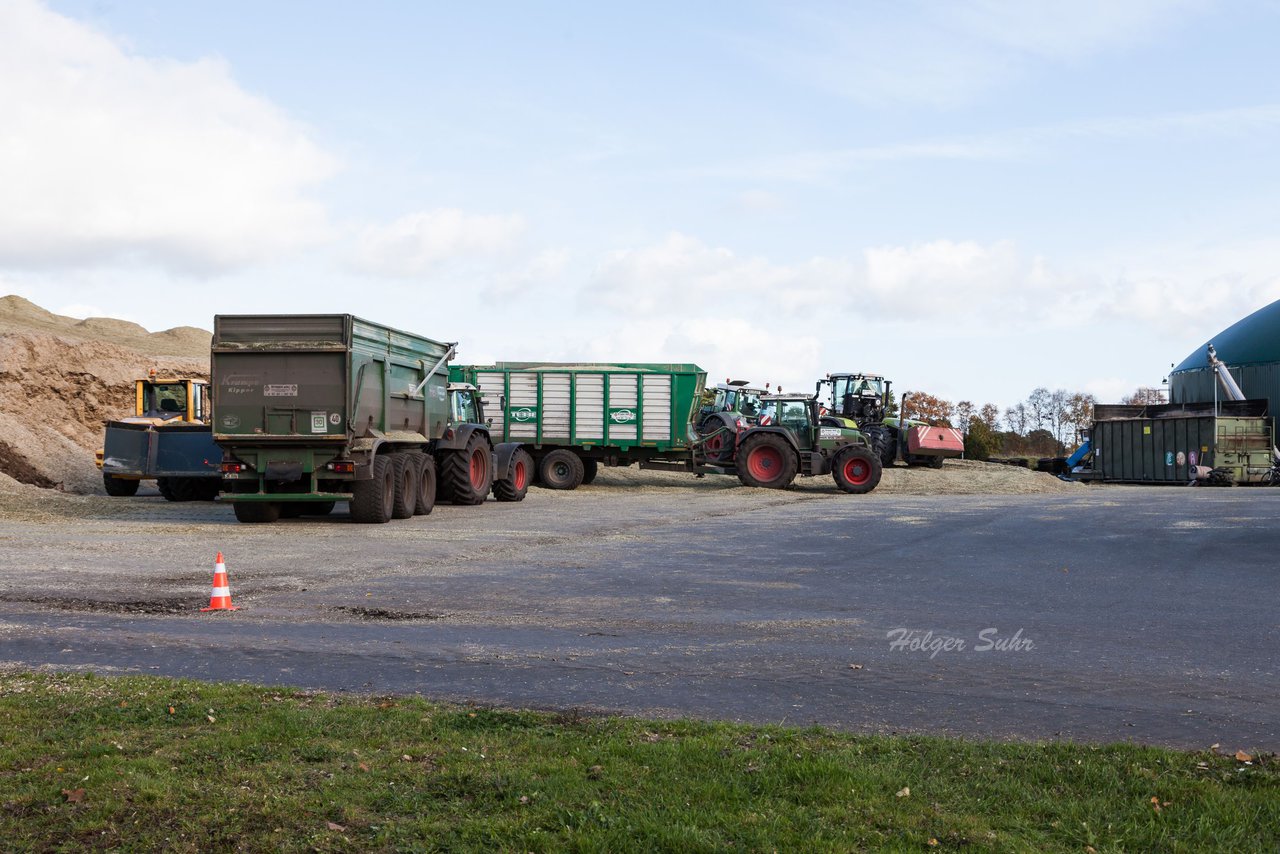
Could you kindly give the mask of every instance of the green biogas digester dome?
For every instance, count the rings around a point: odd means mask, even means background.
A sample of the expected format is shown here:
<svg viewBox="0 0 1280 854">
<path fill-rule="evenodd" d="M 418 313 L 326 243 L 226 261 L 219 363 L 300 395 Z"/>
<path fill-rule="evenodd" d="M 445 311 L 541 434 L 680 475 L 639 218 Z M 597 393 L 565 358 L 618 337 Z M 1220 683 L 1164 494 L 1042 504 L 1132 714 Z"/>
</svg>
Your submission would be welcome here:
<svg viewBox="0 0 1280 854">
<path fill-rule="evenodd" d="M 1280 413 L 1280 300 L 1258 310 L 1209 339 L 1173 369 L 1169 375 L 1171 403 L 1215 401 L 1215 375 L 1208 363 L 1207 344 L 1213 344 L 1219 360 L 1226 364 L 1247 398 L 1268 400 L 1270 414 Z"/>
</svg>

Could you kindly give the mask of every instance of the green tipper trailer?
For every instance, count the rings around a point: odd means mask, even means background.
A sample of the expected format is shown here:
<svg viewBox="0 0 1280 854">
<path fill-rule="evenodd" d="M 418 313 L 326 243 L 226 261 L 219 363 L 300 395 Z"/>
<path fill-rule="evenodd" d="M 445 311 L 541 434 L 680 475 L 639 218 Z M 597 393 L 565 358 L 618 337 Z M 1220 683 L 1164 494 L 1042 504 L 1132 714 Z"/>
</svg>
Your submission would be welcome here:
<svg viewBox="0 0 1280 854">
<path fill-rule="evenodd" d="M 660 460 L 690 459 L 690 427 L 706 381 L 706 372 L 694 364 L 500 362 L 484 366 L 451 366 L 450 379 L 478 387 L 494 434 L 505 442 L 520 443 L 532 456 L 542 485 L 552 488 L 573 489 L 594 479 L 599 465 L 623 466 Z"/>
<path fill-rule="evenodd" d="M 376 523 L 430 512 L 438 494 L 459 504 L 482 503 L 495 483 L 526 477 L 532 461 L 514 444 L 493 448 L 481 413 L 461 422 L 452 413 L 475 411 L 457 396 L 471 397 L 472 391 L 460 388 L 451 401 L 446 365 L 456 346 L 344 315 L 216 315 L 211 354 L 215 442 L 225 451 L 221 470 L 230 490 L 222 499 L 233 503 L 238 520 L 269 523 L 283 515 L 328 514 L 338 501 L 349 501 L 354 520 Z M 509 501 L 523 498 L 524 484 L 510 483 L 494 492 Z"/>
</svg>

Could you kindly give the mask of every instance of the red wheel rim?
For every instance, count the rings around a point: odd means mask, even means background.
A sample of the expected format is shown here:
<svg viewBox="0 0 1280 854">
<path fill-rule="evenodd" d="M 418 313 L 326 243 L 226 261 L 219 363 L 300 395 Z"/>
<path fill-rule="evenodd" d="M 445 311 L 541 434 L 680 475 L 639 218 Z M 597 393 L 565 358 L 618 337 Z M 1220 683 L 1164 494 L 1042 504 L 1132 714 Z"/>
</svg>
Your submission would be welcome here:
<svg viewBox="0 0 1280 854">
<path fill-rule="evenodd" d="M 523 490 L 526 484 L 527 475 L 525 463 L 522 459 L 516 463 L 513 480 L 516 491 Z"/>
<path fill-rule="evenodd" d="M 782 467 L 782 455 L 777 449 L 770 446 L 761 446 L 752 451 L 747 461 L 748 472 L 755 479 L 762 482 L 774 480 L 781 475 Z"/>
<path fill-rule="evenodd" d="M 707 451 L 714 455 L 718 455 L 723 448 L 724 444 L 724 437 L 720 433 L 709 438 L 705 444 Z"/>
<path fill-rule="evenodd" d="M 844 479 L 854 485 L 861 485 L 867 482 L 871 476 L 871 468 L 865 460 L 853 458 L 846 461 L 843 468 Z"/>
<path fill-rule="evenodd" d="M 470 478 L 473 488 L 478 489 L 484 485 L 485 478 L 487 471 L 487 463 L 483 450 L 478 450 L 471 456 L 470 467 Z"/>
</svg>

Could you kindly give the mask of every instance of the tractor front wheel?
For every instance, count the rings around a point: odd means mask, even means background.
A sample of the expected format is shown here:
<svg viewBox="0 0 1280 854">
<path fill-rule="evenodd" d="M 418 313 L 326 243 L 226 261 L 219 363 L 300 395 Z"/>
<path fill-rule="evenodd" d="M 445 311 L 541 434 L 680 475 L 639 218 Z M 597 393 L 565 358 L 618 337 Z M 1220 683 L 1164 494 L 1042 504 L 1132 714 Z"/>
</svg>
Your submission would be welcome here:
<svg viewBox="0 0 1280 854">
<path fill-rule="evenodd" d="M 507 502 L 513 502 L 522 501 L 526 495 L 533 476 L 533 463 L 532 458 L 524 449 L 517 449 L 511 459 L 510 478 L 503 478 L 494 481 L 493 494 L 498 501 Z"/>
<path fill-rule="evenodd" d="M 775 433 L 766 433 L 748 437 L 741 445 L 737 455 L 737 471 L 741 482 L 747 486 L 776 489 L 784 489 L 791 485 L 797 475 L 798 461 L 795 451 L 784 437 Z"/>
<path fill-rule="evenodd" d="M 833 477 L 837 486 L 845 492 L 855 494 L 864 494 L 873 490 L 879 484 L 882 474 L 882 465 L 878 456 L 869 449 L 853 446 L 839 451 L 833 459 Z"/>
</svg>

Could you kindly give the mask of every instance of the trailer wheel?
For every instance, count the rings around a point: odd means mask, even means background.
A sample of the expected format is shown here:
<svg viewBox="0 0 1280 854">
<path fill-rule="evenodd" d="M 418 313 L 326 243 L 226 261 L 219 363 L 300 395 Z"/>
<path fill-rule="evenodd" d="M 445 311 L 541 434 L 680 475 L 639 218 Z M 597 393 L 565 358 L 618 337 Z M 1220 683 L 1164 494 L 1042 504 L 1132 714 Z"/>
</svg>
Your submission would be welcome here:
<svg viewBox="0 0 1280 854">
<path fill-rule="evenodd" d="M 533 476 L 533 463 L 532 458 L 524 449 L 517 449 L 514 454 L 511 463 L 511 478 L 495 480 L 493 486 L 493 494 L 498 501 L 509 502 L 521 501 L 525 498 Z"/>
<path fill-rule="evenodd" d="M 873 490 L 881 480 L 882 466 L 878 457 L 871 450 L 852 446 L 837 452 L 833 460 L 833 477 L 838 488 L 851 494 L 864 494 Z"/>
<path fill-rule="evenodd" d="M 417 491 L 417 498 L 414 511 L 415 515 L 427 515 L 431 513 L 434 507 L 436 500 L 437 481 L 435 460 L 430 454 L 416 453 L 409 454 L 412 464 L 416 465 L 418 474 Z"/>
<path fill-rule="evenodd" d="M 538 467 L 539 478 L 543 486 L 551 489 L 566 490 L 576 489 L 584 480 L 584 467 L 582 459 L 572 452 L 564 449 L 556 449 L 545 455 L 541 460 Z"/>
<path fill-rule="evenodd" d="M 301 515 L 308 516 L 323 516 L 328 515 L 336 508 L 336 501 L 328 501 L 326 502 L 309 502 L 303 503 L 305 509 L 303 510 Z"/>
<path fill-rule="evenodd" d="M 367 480 L 358 480 L 354 482 L 350 506 L 352 519 L 359 523 L 385 523 L 391 519 L 394 499 L 394 477 L 390 460 L 385 456 L 376 456 L 372 464 L 372 477 Z"/>
<path fill-rule="evenodd" d="M 583 472 L 582 485 L 587 485 L 592 483 L 598 474 L 599 465 L 597 460 L 589 458 L 582 458 Z"/>
<path fill-rule="evenodd" d="M 135 495 L 139 488 L 139 480 L 120 478 L 114 475 L 103 473 L 103 484 L 107 495 L 114 497 L 127 497 Z"/>
<path fill-rule="evenodd" d="M 783 489 L 791 485 L 798 471 L 798 460 L 794 451 L 786 439 L 776 433 L 762 433 L 747 438 L 739 448 L 737 469 L 740 480 L 747 486 L 777 489 Z"/>
<path fill-rule="evenodd" d="M 243 523 L 269 523 L 277 521 L 281 514 L 281 506 L 275 503 L 257 502 L 235 502 L 233 506 L 237 520 Z"/>
<path fill-rule="evenodd" d="M 184 502 L 194 500 L 198 497 L 199 482 L 192 478 L 180 477 L 162 477 L 157 479 L 157 487 L 164 498 L 169 501 L 176 502 Z"/>
<path fill-rule="evenodd" d="M 403 519 L 411 518 L 415 513 L 418 495 L 417 485 L 418 471 L 406 453 L 397 453 L 390 456 L 393 473 L 393 495 L 392 518 Z"/>
<path fill-rule="evenodd" d="M 440 482 L 446 486 L 452 503 L 463 505 L 478 505 L 485 501 L 492 487 L 493 477 L 491 448 L 483 432 L 477 431 L 472 434 L 463 450 L 446 454 L 443 459 L 440 474 Z"/>
</svg>

